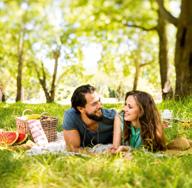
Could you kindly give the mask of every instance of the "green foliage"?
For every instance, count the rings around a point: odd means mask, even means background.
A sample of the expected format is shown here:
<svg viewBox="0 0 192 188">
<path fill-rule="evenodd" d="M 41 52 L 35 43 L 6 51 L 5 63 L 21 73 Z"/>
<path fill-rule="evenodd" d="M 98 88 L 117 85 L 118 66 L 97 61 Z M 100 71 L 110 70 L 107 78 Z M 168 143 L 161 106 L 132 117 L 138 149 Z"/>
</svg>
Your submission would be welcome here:
<svg viewBox="0 0 192 188">
<path fill-rule="evenodd" d="M 40 63 L 43 62 L 46 68 L 50 68 L 46 70 L 47 88 L 50 88 L 52 73 L 54 62 L 52 55 L 53 49 L 55 45 L 61 46 L 61 54 L 59 61 L 58 75 L 56 79 L 56 99 L 66 98 L 66 92 L 62 97 L 61 92 L 62 88 L 69 88 L 89 81 L 95 85 L 101 85 L 101 74 L 106 79 L 102 81 L 110 88 L 116 92 L 120 84 L 124 83 L 123 87 L 127 90 L 132 89 L 133 81 L 135 70 L 135 62 L 140 63 L 149 63 L 151 64 L 141 69 L 139 83 L 142 78 L 143 83 L 138 85 L 140 89 L 144 82 L 146 87 L 151 85 L 160 91 L 160 80 L 156 73 L 158 72 L 158 40 L 156 32 L 147 32 L 142 30 L 141 28 L 150 28 L 156 26 L 157 19 L 157 15 L 156 11 L 157 7 L 155 2 L 151 1 L 111 0 L 73 0 L 69 1 L 61 0 L 57 1 L 49 0 L 36 1 L 32 0 L 24 1 L 11 1 L 3 0 L 0 9 L 0 71 L 2 84 L 5 85 L 5 92 L 8 99 L 14 99 L 16 90 L 16 77 L 18 57 L 18 49 L 20 38 L 23 34 L 24 45 L 23 58 L 23 89 L 25 100 L 29 100 L 40 96 L 42 90 L 33 67 L 37 67 L 40 71 Z M 98 70 L 96 74 L 86 74 L 83 62 L 86 54 L 83 49 L 93 43 L 102 47 L 101 57 L 98 63 Z M 140 30 L 133 25 L 141 26 Z M 104 95 L 108 97 L 107 91 Z"/>
<path fill-rule="evenodd" d="M 17 67 L 18 61 L 20 54 L 20 49 L 23 53 L 22 59 L 23 63 L 23 73 L 22 77 L 25 78 L 22 80 L 24 88 L 30 86 L 30 80 L 35 78 L 34 69 L 31 69 L 30 62 L 37 58 L 34 56 L 32 47 L 37 40 L 39 41 L 39 35 L 41 31 L 39 26 L 42 25 L 42 21 L 43 20 L 38 19 L 43 16 L 43 11 L 42 13 L 43 8 L 48 2 L 48 6 L 51 1 L 35 1 L 31 0 L 29 1 L 2 1 L 1 11 L 1 23 L 3 23 L 3 26 L 0 32 L 1 33 L 0 38 L 0 43 L 2 46 L 0 53 L 2 57 L 1 61 L 3 65 L 0 69 L 1 75 L 3 79 L 2 81 L 6 86 L 5 91 L 7 97 L 13 97 L 13 94 L 16 90 L 16 85 Z M 25 92 L 31 96 L 30 89 Z M 39 86 L 34 89 L 39 90 Z"/>
<path fill-rule="evenodd" d="M 117 90 L 119 83 L 129 80 L 125 84 L 125 88 L 129 89 L 133 87 L 133 81 L 130 83 L 130 76 L 133 79 L 135 72 L 135 61 L 139 64 L 150 64 L 143 68 L 139 76 L 146 80 L 146 83 L 152 83 L 157 87 L 159 87 L 160 79 L 155 79 L 158 77 L 152 71 L 158 72 L 157 56 L 158 52 L 151 46 L 157 46 L 157 36 L 155 32 L 147 32 L 134 27 L 134 25 L 141 26 L 144 28 L 151 28 L 156 26 L 157 16 L 155 9 L 150 1 L 123 1 L 109 0 L 105 1 L 101 0 L 85 1 L 79 0 L 81 1 L 72 0 L 69 5 L 70 5 L 69 9 L 64 10 L 66 15 L 65 19 L 73 26 L 72 34 L 77 41 L 80 36 L 86 36 L 86 39 L 91 42 L 94 41 L 102 46 L 102 50 L 101 57 L 98 63 L 99 70 L 110 77 L 111 82 L 116 84 L 108 83 L 109 87 L 115 88 Z M 143 84 L 138 84 L 139 88 Z M 65 31 L 63 35 L 65 37 Z"/>
</svg>

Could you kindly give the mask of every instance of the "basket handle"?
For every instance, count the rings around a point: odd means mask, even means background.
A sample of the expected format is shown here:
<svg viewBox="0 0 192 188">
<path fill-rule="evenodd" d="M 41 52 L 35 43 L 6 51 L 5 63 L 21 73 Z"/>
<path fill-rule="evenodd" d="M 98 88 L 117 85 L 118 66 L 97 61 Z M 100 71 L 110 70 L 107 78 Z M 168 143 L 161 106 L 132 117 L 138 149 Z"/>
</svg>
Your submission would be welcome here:
<svg viewBox="0 0 192 188">
<path fill-rule="evenodd" d="M 22 116 L 24 116 L 27 111 L 30 112 L 34 112 L 30 109 L 26 109 L 22 112 Z"/>
<path fill-rule="evenodd" d="M 47 112 L 43 112 L 40 114 L 41 116 L 45 115 L 49 115 L 49 113 Z"/>
</svg>

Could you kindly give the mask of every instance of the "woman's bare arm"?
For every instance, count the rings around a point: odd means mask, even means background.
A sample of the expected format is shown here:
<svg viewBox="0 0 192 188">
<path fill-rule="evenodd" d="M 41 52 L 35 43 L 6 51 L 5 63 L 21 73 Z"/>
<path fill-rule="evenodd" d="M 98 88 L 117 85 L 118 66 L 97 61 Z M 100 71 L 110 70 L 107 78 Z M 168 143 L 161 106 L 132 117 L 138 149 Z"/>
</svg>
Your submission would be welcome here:
<svg viewBox="0 0 192 188">
<path fill-rule="evenodd" d="M 121 122 L 119 114 L 118 113 L 115 117 L 114 122 L 113 137 L 113 147 L 117 149 L 121 144 Z"/>
</svg>

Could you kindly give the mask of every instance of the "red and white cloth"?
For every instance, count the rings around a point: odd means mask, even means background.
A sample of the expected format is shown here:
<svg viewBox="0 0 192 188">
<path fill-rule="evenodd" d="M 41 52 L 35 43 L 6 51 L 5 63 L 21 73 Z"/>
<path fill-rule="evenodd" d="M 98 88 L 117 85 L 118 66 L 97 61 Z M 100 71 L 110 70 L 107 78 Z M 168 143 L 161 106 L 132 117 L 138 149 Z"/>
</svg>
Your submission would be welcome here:
<svg viewBox="0 0 192 188">
<path fill-rule="evenodd" d="M 28 120 L 28 126 L 34 141 L 37 145 L 44 145 L 48 144 L 48 140 L 45 134 L 41 124 L 40 120 Z"/>
</svg>

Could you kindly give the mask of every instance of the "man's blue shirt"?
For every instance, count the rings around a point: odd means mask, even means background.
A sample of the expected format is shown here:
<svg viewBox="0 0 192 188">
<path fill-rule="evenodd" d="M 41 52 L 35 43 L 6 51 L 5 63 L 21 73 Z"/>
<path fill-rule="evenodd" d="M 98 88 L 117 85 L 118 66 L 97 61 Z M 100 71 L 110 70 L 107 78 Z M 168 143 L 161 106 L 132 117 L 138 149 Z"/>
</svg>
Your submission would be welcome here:
<svg viewBox="0 0 192 188">
<path fill-rule="evenodd" d="M 107 144 L 112 143 L 113 135 L 113 129 L 114 119 L 116 112 L 115 110 L 102 109 L 103 117 L 104 118 L 100 121 L 98 121 L 98 123 L 99 125 L 97 130 L 95 131 L 88 130 L 85 124 L 82 120 L 79 113 L 78 114 L 74 108 L 72 108 L 68 110 L 64 113 L 63 129 L 66 130 L 76 130 L 79 132 L 81 141 L 81 146 L 83 147 L 88 146 L 92 146 L 100 143 L 103 144 Z"/>
</svg>

